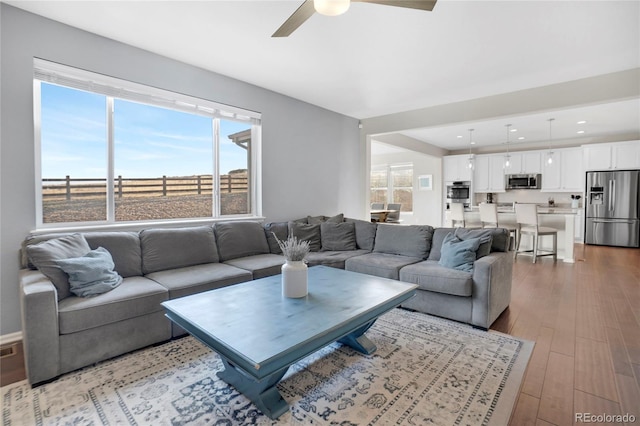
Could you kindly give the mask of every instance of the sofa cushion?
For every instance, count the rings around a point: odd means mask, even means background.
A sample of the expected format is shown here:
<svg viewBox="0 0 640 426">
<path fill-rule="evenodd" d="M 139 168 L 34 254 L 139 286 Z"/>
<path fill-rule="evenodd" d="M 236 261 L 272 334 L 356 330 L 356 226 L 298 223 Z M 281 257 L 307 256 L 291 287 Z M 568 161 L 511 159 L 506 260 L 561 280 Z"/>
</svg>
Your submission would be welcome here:
<svg viewBox="0 0 640 426">
<path fill-rule="evenodd" d="M 441 250 L 441 257 L 438 263 L 442 266 L 454 269 L 470 272 L 473 270 L 473 265 L 476 259 L 476 253 L 480 243 L 480 239 L 476 238 L 461 240 L 452 233 L 449 233 L 445 238 Z"/>
<path fill-rule="evenodd" d="M 345 251 L 330 251 L 310 252 L 305 259 L 309 267 L 310 266 L 322 265 L 341 269 L 345 269 L 345 263 L 347 259 L 369 253 L 369 250 L 357 249 L 359 250 Z"/>
<path fill-rule="evenodd" d="M 142 270 L 142 258 L 139 232 L 113 231 L 108 232 L 88 232 L 83 234 L 91 249 L 96 249 L 99 247 L 103 247 L 108 250 L 112 257 L 115 265 L 115 269 L 122 277 L 139 276 L 143 275 Z"/>
<path fill-rule="evenodd" d="M 60 334 L 69 334 L 117 322 L 163 310 L 161 302 L 168 300 L 168 293 L 167 289 L 155 282 L 145 277 L 130 277 L 124 279 L 122 284 L 111 291 L 91 298 L 69 297 L 61 301 L 58 306 L 59 314 L 59 326 Z"/>
<path fill-rule="evenodd" d="M 374 247 L 373 251 L 377 253 L 383 253 L 400 255 L 424 259 L 428 257 L 431 246 L 433 227 L 426 225 L 416 225 L 402 226 L 386 224 L 380 224 L 377 228 Z"/>
<path fill-rule="evenodd" d="M 282 241 L 286 240 L 288 237 L 289 229 L 288 222 L 275 222 L 271 223 L 268 223 L 264 225 L 265 234 L 266 236 L 270 251 L 270 253 L 275 254 L 282 254 L 282 251 L 279 246 L 277 242 L 276 238 Z"/>
<path fill-rule="evenodd" d="M 95 296 L 112 290 L 121 284 L 123 279 L 118 273 L 114 271 L 114 264 L 110 253 L 102 247 L 100 247 L 80 257 L 57 260 L 56 262 L 69 277 L 70 291 L 75 295 L 81 297 Z"/>
<path fill-rule="evenodd" d="M 455 229 L 454 234 L 455 237 L 461 240 L 466 240 L 475 238 L 479 238 L 480 244 L 476 252 L 476 259 L 489 255 L 491 251 L 491 247 L 493 239 L 493 229 L 477 229 L 463 228 L 459 227 Z"/>
<path fill-rule="evenodd" d="M 345 265 L 345 269 L 351 271 L 392 279 L 399 279 L 399 273 L 400 269 L 406 266 L 423 260 L 423 258 L 403 256 L 393 254 L 379 253 L 374 253 L 376 252 L 353 257 L 346 260 Z"/>
<path fill-rule="evenodd" d="M 224 261 L 258 254 L 265 254 L 269 253 L 269 245 L 262 225 L 256 222 L 244 221 L 238 222 L 223 222 L 217 223 L 214 228 L 220 261 Z"/>
<path fill-rule="evenodd" d="M 342 251 L 355 250 L 356 248 L 355 224 L 346 222 L 337 223 L 325 222 L 320 225 L 321 233 L 321 237 L 322 251 Z"/>
<path fill-rule="evenodd" d="M 83 256 L 92 250 L 82 234 L 77 233 L 71 235 L 55 238 L 35 244 L 26 246 L 28 255 L 31 261 L 43 274 L 48 277 L 56 288 L 58 301 L 71 296 L 70 287 L 68 276 L 60 267 L 56 262 L 58 260 Z"/>
<path fill-rule="evenodd" d="M 310 245 L 310 251 L 319 251 L 321 248 L 321 239 L 320 224 L 307 224 L 296 222 L 289 222 L 289 235 L 293 235 L 299 240 L 308 241 Z"/>
<path fill-rule="evenodd" d="M 355 224 L 355 228 L 356 240 L 357 248 L 372 251 L 374 246 L 375 239 L 377 227 L 377 223 L 373 222 L 356 219 L 351 219 L 347 218 L 344 222 L 351 222 Z"/>
<path fill-rule="evenodd" d="M 213 228 L 209 226 L 199 226 L 201 227 L 156 229 L 144 229 L 140 234 L 144 274 L 165 270 L 215 262 L 219 261 L 215 240 Z"/>
<path fill-rule="evenodd" d="M 169 298 L 172 299 L 215 289 L 238 283 L 249 281 L 252 279 L 251 272 L 226 264 L 216 263 L 209 263 L 155 272 L 145 276 L 150 279 L 154 280 L 169 291 Z"/>
<path fill-rule="evenodd" d="M 251 272 L 253 279 L 257 279 L 281 273 L 281 268 L 285 261 L 284 257 L 282 255 L 272 254 L 262 254 L 233 259 L 225 262 L 225 264 L 233 266 Z"/>
<path fill-rule="evenodd" d="M 417 284 L 421 290 L 431 291 L 440 293 L 467 297 L 472 296 L 473 282 L 472 277 L 472 273 L 443 267 L 437 261 L 428 260 L 406 266 L 401 269 L 399 279 L 405 282 Z"/>
</svg>

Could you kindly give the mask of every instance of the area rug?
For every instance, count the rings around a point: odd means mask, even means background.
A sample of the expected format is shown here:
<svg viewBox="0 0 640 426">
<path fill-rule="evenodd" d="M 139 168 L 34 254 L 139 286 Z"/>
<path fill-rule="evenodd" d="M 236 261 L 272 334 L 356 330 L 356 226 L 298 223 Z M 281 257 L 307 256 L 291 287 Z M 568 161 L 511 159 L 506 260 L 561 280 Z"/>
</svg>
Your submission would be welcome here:
<svg viewBox="0 0 640 426">
<path fill-rule="evenodd" d="M 293 365 L 277 387 L 290 406 L 290 410 L 275 421 L 264 416 L 250 401 L 215 375 L 223 367 L 218 355 L 190 336 L 122 356 L 63 376 L 55 381 L 32 389 L 25 381 L 2 387 L 3 425 L 341 425 L 504 425 L 508 423 L 531 352 L 533 344 L 501 333 L 480 331 L 468 326 L 418 313 L 395 309 L 382 316 L 366 334 L 379 348 L 373 355 L 366 356 L 338 343 L 332 344 Z"/>
</svg>

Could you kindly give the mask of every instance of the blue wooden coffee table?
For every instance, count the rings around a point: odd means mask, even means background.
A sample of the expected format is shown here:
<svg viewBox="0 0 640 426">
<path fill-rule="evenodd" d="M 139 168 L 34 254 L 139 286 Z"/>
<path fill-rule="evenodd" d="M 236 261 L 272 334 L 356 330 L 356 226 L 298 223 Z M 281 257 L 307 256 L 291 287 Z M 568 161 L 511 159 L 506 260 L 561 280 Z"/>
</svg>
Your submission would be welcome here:
<svg viewBox="0 0 640 426">
<path fill-rule="evenodd" d="M 338 341 L 366 354 L 372 354 L 377 348 L 364 334 L 380 315 L 397 306 L 415 294 L 417 285 L 321 266 L 309 267 L 309 295 L 299 299 L 284 298 L 281 293 L 281 276 L 277 275 L 164 302 L 167 317 L 218 353 L 222 360 L 225 369 L 217 373 L 219 377 L 249 398 L 266 415 L 274 420 L 288 410 L 288 404 L 282 397 L 276 387 L 290 365 L 333 342 Z"/>
</svg>

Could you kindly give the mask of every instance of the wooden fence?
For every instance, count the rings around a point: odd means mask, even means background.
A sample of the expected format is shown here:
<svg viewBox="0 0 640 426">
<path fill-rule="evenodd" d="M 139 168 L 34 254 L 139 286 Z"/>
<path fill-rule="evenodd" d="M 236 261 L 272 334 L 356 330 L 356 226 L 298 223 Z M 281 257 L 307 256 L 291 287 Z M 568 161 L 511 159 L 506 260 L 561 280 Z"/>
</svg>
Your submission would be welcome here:
<svg viewBox="0 0 640 426">
<path fill-rule="evenodd" d="M 116 198 L 135 197 L 145 197 L 181 195 L 194 195 L 211 194 L 213 183 L 211 174 L 184 177 L 138 178 L 125 178 L 118 176 L 114 181 L 114 191 Z M 67 176 L 63 178 L 52 178 L 42 179 L 42 193 L 43 199 L 65 199 L 106 197 L 107 179 L 79 178 L 73 178 Z M 248 181 L 247 174 L 241 174 L 220 175 L 220 193 L 226 193 L 248 192 Z"/>
</svg>

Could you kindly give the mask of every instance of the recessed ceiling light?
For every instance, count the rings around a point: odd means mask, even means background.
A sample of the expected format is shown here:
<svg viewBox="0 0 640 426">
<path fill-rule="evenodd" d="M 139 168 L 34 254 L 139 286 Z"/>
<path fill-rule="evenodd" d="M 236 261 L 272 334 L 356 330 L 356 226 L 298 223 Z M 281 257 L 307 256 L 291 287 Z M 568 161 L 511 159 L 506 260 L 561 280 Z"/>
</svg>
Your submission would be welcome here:
<svg viewBox="0 0 640 426">
<path fill-rule="evenodd" d="M 473 141 L 469 144 L 474 145 L 477 143 Z"/>
<path fill-rule="evenodd" d="M 457 138 L 461 138 L 464 136 L 458 135 Z"/>
<path fill-rule="evenodd" d="M 526 138 L 522 136 L 517 138 L 519 139 L 517 140 L 523 140 Z"/>
<path fill-rule="evenodd" d="M 516 132 L 519 130 L 515 129 L 511 129 L 510 132 Z"/>
<path fill-rule="evenodd" d="M 579 134 L 582 134 L 586 132 L 584 130 L 580 130 L 576 132 Z"/>
<path fill-rule="evenodd" d="M 587 122 L 584 120 L 580 120 L 582 121 L 578 121 L 577 124 L 584 124 Z"/>
</svg>

